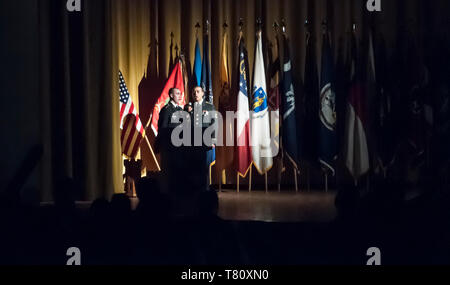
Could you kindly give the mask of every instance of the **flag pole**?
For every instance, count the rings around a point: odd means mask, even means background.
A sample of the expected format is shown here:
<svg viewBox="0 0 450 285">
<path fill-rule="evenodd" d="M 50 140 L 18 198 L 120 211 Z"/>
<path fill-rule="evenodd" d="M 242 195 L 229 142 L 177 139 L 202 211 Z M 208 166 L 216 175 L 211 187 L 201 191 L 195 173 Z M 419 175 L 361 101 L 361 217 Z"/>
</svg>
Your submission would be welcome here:
<svg viewBox="0 0 450 285">
<path fill-rule="evenodd" d="M 249 192 L 253 191 L 252 190 L 252 165 L 250 165 L 249 178 Z"/>
<path fill-rule="evenodd" d="M 160 166 L 156 158 L 155 154 L 151 145 L 148 139 L 147 135 L 145 135 L 145 139 L 150 150 L 153 158 L 157 167 L 157 168 L 160 173 L 161 169 Z"/>
<path fill-rule="evenodd" d="M 325 176 L 325 191 L 328 192 L 328 174 L 326 170 L 324 174 Z"/>
<path fill-rule="evenodd" d="M 185 58 L 185 55 L 183 51 L 181 51 L 180 54 L 178 63 L 181 64 L 182 70 L 182 74 L 184 86 L 184 98 L 186 105 L 189 101 L 189 83 L 187 70 Z"/>
<path fill-rule="evenodd" d="M 223 191 L 222 190 L 222 183 L 224 180 L 226 185 L 226 169 L 222 169 L 220 173 L 219 174 L 219 181 L 220 179 L 219 186 L 219 192 Z M 228 25 L 226 21 L 225 21 L 223 25 L 224 32 L 224 36 L 225 36 Z M 227 71 L 227 79 L 229 83 L 229 78 L 228 73 Z M 227 59 L 227 69 L 228 67 L 228 57 Z M 226 131 L 225 132 L 226 134 Z"/>
<path fill-rule="evenodd" d="M 223 174 L 223 171 L 218 174 L 219 176 L 219 192 L 222 192 L 222 185 L 223 179 L 222 181 L 223 177 L 222 178 Z"/>
<path fill-rule="evenodd" d="M 243 18 L 240 18 L 239 22 L 238 26 L 239 25 L 238 43 L 239 46 L 241 40 L 243 36 L 243 27 L 244 25 Z"/>
<path fill-rule="evenodd" d="M 278 191 L 280 194 L 281 190 L 281 179 L 284 165 L 283 164 L 283 155 L 281 155 L 281 165 L 278 164 L 277 167 L 277 183 Z M 276 37 L 278 40 L 279 25 L 277 21 L 274 21 L 273 26 Z M 280 148 L 282 141 L 282 137 L 280 134 L 280 144 L 279 148 Z M 280 120 L 279 127 L 281 133 L 282 130 L 281 126 L 281 122 Z M 280 50 L 278 50 L 278 56 L 280 59 Z M 281 75 L 282 70 L 280 68 L 280 77 Z"/>
<path fill-rule="evenodd" d="M 296 168 L 295 167 L 293 168 L 294 172 L 295 186 L 296 193 L 298 193 L 298 179 L 297 181 L 298 177 L 297 179 L 298 172 Z"/>
<path fill-rule="evenodd" d="M 242 31 L 244 23 L 243 22 L 243 18 L 240 18 L 239 23 L 239 32 L 238 45 L 239 45 L 243 35 L 243 33 Z M 239 193 L 239 181 L 240 177 L 239 172 L 237 172 L 237 193 Z M 250 191 L 251 183 L 251 178 L 250 178 L 249 189 Z M 251 172 L 250 173 L 250 177 L 251 177 Z M 249 170 L 251 171 L 251 169 Z"/>
<path fill-rule="evenodd" d="M 240 179 L 239 174 L 237 171 L 237 193 L 239 193 L 239 185 Z"/>
<path fill-rule="evenodd" d="M 277 175 L 277 180 L 278 188 L 278 192 L 281 192 L 281 180 L 283 169 L 283 162 L 281 162 L 281 166 L 279 165 L 278 164 Z M 283 159 L 282 157 L 281 159 Z"/>
<path fill-rule="evenodd" d="M 295 190 L 297 194 L 298 192 L 298 177 L 297 177 L 299 172 L 297 164 L 292 160 L 290 156 L 287 156 L 293 168 L 294 174 Z"/>
<path fill-rule="evenodd" d="M 266 171 L 265 176 L 265 185 L 266 195 L 268 192 L 268 176 Z"/>
</svg>

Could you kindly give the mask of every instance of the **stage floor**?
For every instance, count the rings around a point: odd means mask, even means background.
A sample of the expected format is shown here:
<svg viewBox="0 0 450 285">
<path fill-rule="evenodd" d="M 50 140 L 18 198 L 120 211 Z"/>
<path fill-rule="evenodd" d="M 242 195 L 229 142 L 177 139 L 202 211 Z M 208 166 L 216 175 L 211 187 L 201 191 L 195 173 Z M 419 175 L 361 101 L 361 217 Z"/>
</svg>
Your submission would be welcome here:
<svg viewBox="0 0 450 285">
<path fill-rule="evenodd" d="M 295 193 L 295 191 L 271 191 L 267 193 L 263 191 L 242 191 L 238 193 L 234 190 L 223 190 L 219 193 L 219 216 L 225 220 L 236 221 L 284 222 L 331 222 L 336 216 L 336 209 L 334 204 L 336 193 L 331 191 L 327 193 L 323 191 L 316 191 Z M 76 202 L 77 208 L 87 211 L 93 202 Z M 132 197 L 131 202 L 132 209 L 135 209 L 138 203 L 138 199 Z M 54 203 L 41 203 L 41 207 L 51 205 Z"/>
<path fill-rule="evenodd" d="M 285 192 L 272 192 L 266 193 L 263 191 L 242 191 L 238 193 L 234 190 L 223 190 L 219 195 L 219 216 L 226 220 L 245 221 L 282 222 L 328 222 L 333 220 L 336 216 L 336 209 L 334 204 L 336 193 L 332 192 L 325 193 L 317 191 L 295 193 L 295 191 Z"/>
</svg>

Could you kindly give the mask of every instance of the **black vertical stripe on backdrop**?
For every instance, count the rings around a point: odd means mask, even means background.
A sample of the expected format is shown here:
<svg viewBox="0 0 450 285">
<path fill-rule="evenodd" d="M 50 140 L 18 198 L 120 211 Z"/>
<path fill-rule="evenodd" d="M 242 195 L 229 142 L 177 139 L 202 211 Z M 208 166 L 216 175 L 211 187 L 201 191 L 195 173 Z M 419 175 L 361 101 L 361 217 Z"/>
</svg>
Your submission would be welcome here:
<svg viewBox="0 0 450 285">
<path fill-rule="evenodd" d="M 65 159 L 67 152 L 72 152 L 73 162 L 72 160 L 73 174 L 74 178 L 79 181 L 82 179 L 83 154 L 85 150 L 83 146 L 84 136 L 84 129 L 83 99 L 82 60 L 83 56 L 82 25 L 82 14 L 78 12 L 69 13 L 66 15 L 60 11 L 65 10 L 65 1 L 59 1 L 58 5 L 51 5 L 50 17 L 51 29 L 51 41 L 50 45 L 51 49 L 50 57 L 51 87 L 51 107 L 52 149 L 52 163 L 53 181 L 54 185 L 61 179 L 66 176 L 65 169 L 66 162 Z M 68 111 L 71 113 L 71 136 L 72 140 L 71 144 L 67 144 L 65 132 L 67 127 L 65 117 Z M 65 99 L 68 95 L 70 98 L 70 109 L 66 109 Z M 69 61 L 65 63 L 65 48 L 68 47 Z M 75 193 L 77 199 L 81 198 L 81 190 L 77 190 L 80 192 Z M 67 71 L 69 74 L 70 81 L 66 83 Z M 72 149 L 67 149 L 67 145 L 72 145 Z M 71 94 L 66 94 L 68 90 Z M 68 66 L 67 70 L 64 66 Z"/>
<path fill-rule="evenodd" d="M 86 117 L 83 110 L 84 103 L 83 88 L 83 50 L 83 38 L 82 33 L 83 26 L 82 17 L 83 13 L 69 13 L 68 25 L 69 35 L 70 71 L 70 82 L 72 114 L 72 134 L 73 173 L 75 180 L 81 180 L 83 176 L 83 168 L 85 156 L 81 154 L 85 153 L 85 148 L 83 142 L 85 139 L 85 132 L 83 131 L 85 124 Z M 83 194 L 80 188 L 76 198 L 81 199 Z"/>
<path fill-rule="evenodd" d="M 64 96 L 65 91 L 64 86 L 64 61 L 63 56 L 64 52 L 63 47 L 63 32 L 64 34 L 63 16 L 59 9 L 62 9 L 62 5 L 50 5 L 51 9 L 50 16 L 51 29 L 50 34 L 51 41 L 50 45 L 51 49 L 50 59 L 51 57 L 50 69 L 51 81 L 50 85 L 51 95 L 51 121 L 52 137 L 51 141 L 52 145 L 52 162 L 53 184 L 54 186 L 57 181 L 65 176 L 64 169 L 64 155 L 65 151 L 64 142 L 64 111 Z"/>
</svg>

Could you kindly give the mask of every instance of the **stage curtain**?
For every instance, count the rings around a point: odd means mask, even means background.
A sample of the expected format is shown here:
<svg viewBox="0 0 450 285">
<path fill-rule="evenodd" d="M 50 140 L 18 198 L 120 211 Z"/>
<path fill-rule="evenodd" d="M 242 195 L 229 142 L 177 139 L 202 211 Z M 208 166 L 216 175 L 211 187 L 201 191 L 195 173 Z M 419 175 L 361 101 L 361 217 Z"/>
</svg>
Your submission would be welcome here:
<svg viewBox="0 0 450 285">
<path fill-rule="evenodd" d="M 123 192 L 122 173 L 122 163 L 120 147 L 118 85 L 118 66 L 112 29 L 113 19 L 111 1 L 83 1 L 83 12 L 68 13 L 66 9 L 66 1 L 51 1 L 41 0 L 38 7 L 39 19 L 39 50 L 40 54 L 39 69 L 39 91 L 41 103 L 41 137 L 44 153 L 41 168 L 41 201 L 52 201 L 54 191 L 64 191 L 68 189 L 56 189 L 56 183 L 65 177 L 73 177 L 78 186 L 75 198 L 81 200 L 93 200 L 99 197 L 109 197 L 114 193 Z"/>
<path fill-rule="evenodd" d="M 89 200 L 104 196 L 109 197 L 112 193 L 123 193 L 122 165 L 120 141 L 119 116 L 119 94 L 118 73 L 117 48 L 115 44 L 115 37 L 113 30 L 114 18 L 112 12 L 113 1 L 83 1 L 85 7 L 83 20 L 84 54 L 83 70 L 84 78 L 85 117 L 86 147 L 86 154 L 85 182 L 86 188 L 85 197 Z"/>
<path fill-rule="evenodd" d="M 82 13 L 68 13 L 65 8 L 66 0 L 53 1 L 39 0 L 39 72 L 41 109 L 40 128 L 44 151 L 44 158 L 40 169 L 42 180 L 42 200 L 50 200 L 54 182 L 65 176 L 74 177 L 81 185 L 80 199 L 89 200 L 122 192 L 123 159 L 120 150 L 118 83 L 118 69 L 122 71 L 132 98 L 141 115 L 144 125 L 148 122 L 150 105 L 145 105 L 139 87 L 149 77 L 156 77 L 160 87 L 169 73 L 170 55 L 174 59 L 176 55 L 175 47 L 185 55 L 189 67 L 194 60 L 194 44 L 197 36 L 202 49 L 204 24 L 209 19 L 210 26 L 212 78 L 216 109 L 220 92 L 219 65 L 224 22 L 228 23 L 230 77 L 232 81 L 236 76 L 238 25 L 240 17 L 244 20 L 243 32 L 248 50 L 251 70 L 253 66 L 256 26 L 256 18 L 262 19 L 264 50 L 275 38 L 272 22 L 284 19 L 287 27 L 286 33 L 290 39 L 294 78 L 298 84 L 304 76 L 305 50 L 305 19 L 310 21 L 317 57 L 317 62 L 320 74 L 322 20 L 328 19 L 335 59 L 343 41 L 349 35 L 353 21 L 357 24 L 358 38 L 365 36 L 372 20 L 377 30 L 385 37 L 390 54 L 396 46 L 399 33 L 406 26 L 414 33 L 421 49 L 429 34 L 449 33 L 443 27 L 447 16 L 444 11 L 448 11 L 448 1 L 426 1 L 412 0 L 382 1 L 383 12 L 372 14 L 366 12 L 366 0 L 245 0 L 108 0 L 82 1 Z M 236 184 L 236 175 L 232 164 L 227 165 L 227 184 Z M 269 183 L 276 183 L 276 174 L 273 170 L 269 175 Z M 213 182 L 218 183 L 218 173 L 222 171 L 216 166 Z M 254 174 L 253 182 L 260 183 L 265 179 Z M 201 26 L 197 34 L 195 25 L 198 21 Z M 156 87 L 151 96 L 157 96 L 159 91 Z M 284 180 L 293 182 L 292 177 L 286 176 Z M 153 59 L 150 52 L 154 48 Z"/>
</svg>

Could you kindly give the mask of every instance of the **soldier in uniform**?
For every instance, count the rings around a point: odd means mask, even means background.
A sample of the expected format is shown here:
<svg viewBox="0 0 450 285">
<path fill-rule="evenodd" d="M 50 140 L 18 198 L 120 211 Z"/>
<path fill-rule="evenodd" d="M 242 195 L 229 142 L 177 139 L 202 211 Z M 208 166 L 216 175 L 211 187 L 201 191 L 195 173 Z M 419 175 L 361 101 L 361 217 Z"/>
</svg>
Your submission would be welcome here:
<svg viewBox="0 0 450 285">
<path fill-rule="evenodd" d="M 205 141 L 203 136 L 208 128 L 214 125 L 217 119 L 217 114 L 213 104 L 206 102 L 204 90 L 200 86 L 194 87 L 192 98 L 194 102 L 186 106 L 185 109 L 190 114 L 192 123 L 192 145 L 191 158 L 192 163 L 196 164 L 200 168 L 196 168 L 198 172 L 197 176 L 201 181 L 202 188 L 205 190 L 210 183 L 209 167 L 210 167 L 207 157 L 208 151 L 215 149 L 217 130 L 214 130 L 211 134 L 211 142 Z"/>
<path fill-rule="evenodd" d="M 163 178 L 162 186 L 164 186 L 162 190 L 164 192 L 174 192 L 178 186 L 172 182 L 177 181 L 178 175 L 183 173 L 182 167 L 184 166 L 180 163 L 180 159 L 183 155 L 183 149 L 174 146 L 171 140 L 172 131 L 181 123 L 173 123 L 172 118 L 176 116 L 176 112 L 183 111 L 183 107 L 181 105 L 183 101 L 183 97 L 181 91 L 176 88 L 169 89 L 169 91 L 170 102 L 161 109 L 158 125 L 158 135 L 155 142 L 155 149 L 157 153 L 160 153 L 161 157 L 161 166 Z"/>
</svg>

